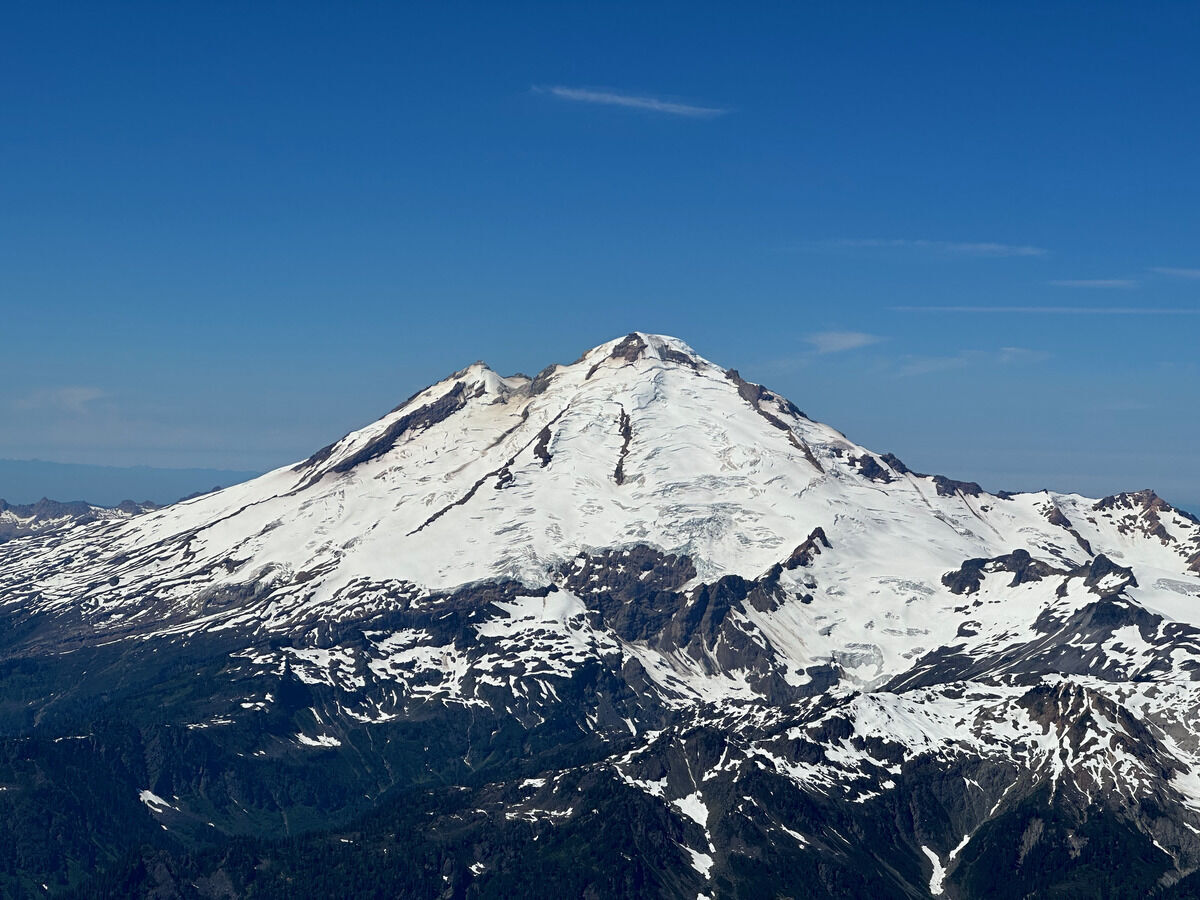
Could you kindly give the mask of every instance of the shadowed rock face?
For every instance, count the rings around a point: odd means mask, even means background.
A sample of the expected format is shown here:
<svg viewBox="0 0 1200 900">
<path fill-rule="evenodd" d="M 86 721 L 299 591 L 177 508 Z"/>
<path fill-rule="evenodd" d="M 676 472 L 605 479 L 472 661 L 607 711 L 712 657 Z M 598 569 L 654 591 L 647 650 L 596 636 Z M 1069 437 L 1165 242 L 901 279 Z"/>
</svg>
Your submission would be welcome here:
<svg viewBox="0 0 1200 900">
<path fill-rule="evenodd" d="M 895 455 L 889 452 L 881 455 L 880 459 L 898 474 L 913 474 L 917 477 L 929 477 L 918 473 L 914 473 Z"/>
<path fill-rule="evenodd" d="M 631 333 L 613 348 L 611 359 L 622 359 L 629 362 L 635 362 L 647 351 L 647 345 L 642 336 L 636 333 Z"/>
<path fill-rule="evenodd" d="M 631 333 L 613 347 L 608 359 L 621 360 L 631 363 L 635 362 L 643 357 L 647 350 L 648 346 L 642 336 L 636 333 Z M 590 379 L 601 367 L 604 361 L 602 360 L 591 367 L 586 378 Z"/>
<path fill-rule="evenodd" d="M 967 496 L 977 497 L 985 493 L 978 483 L 953 480 L 936 474 L 933 478 L 938 494 L 942 496 L 952 496 L 957 493 L 961 493 Z"/>
<path fill-rule="evenodd" d="M 941 475 L 931 475 L 914 472 L 896 456 L 891 453 L 886 453 L 879 458 L 897 474 L 902 475 L 911 475 L 916 478 L 931 478 L 934 484 L 938 496 L 953 496 L 960 493 L 966 496 L 979 497 L 986 493 L 978 483 L 954 480 Z"/>
<path fill-rule="evenodd" d="M 883 468 L 875 457 L 867 455 L 851 459 L 862 475 L 869 480 L 886 484 L 892 481 L 892 476 L 887 470 Z"/>
<path fill-rule="evenodd" d="M 942 582 L 952 593 L 961 595 L 977 593 L 986 574 L 998 572 L 1009 572 L 1014 574 L 1009 586 L 1013 587 L 1033 581 L 1038 581 L 1056 574 L 1065 575 L 1069 573 L 1058 570 L 1043 562 L 1033 559 L 1027 550 L 1018 549 L 1006 555 L 989 559 L 972 559 L 964 561 L 962 568 L 943 575 Z"/>
<path fill-rule="evenodd" d="M 1068 578 L 1082 578 L 1085 585 L 1093 592 L 1103 596 L 1116 596 L 1128 588 L 1137 586 L 1137 581 L 1131 569 L 1117 565 L 1103 554 L 1098 554 L 1092 561 L 1067 573 Z M 1068 580 L 1059 589 L 1060 595 L 1065 593 L 1068 587 Z"/>
<path fill-rule="evenodd" d="M 562 569 L 562 587 L 580 596 L 596 615 L 598 623 L 611 629 L 626 640 L 650 640 L 660 635 L 672 617 L 682 609 L 686 600 L 681 588 L 697 574 L 689 557 L 668 555 L 642 544 L 625 549 L 607 551 L 598 555 L 582 554 Z"/>
<path fill-rule="evenodd" d="M 534 447 L 534 454 L 539 460 L 543 468 L 549 464 L 552 458 L 549 452 L 548 447 L 551 436 L 550 426 L 546 426 L 538 435 L 537 441 Z"/>
<path fill-rule="evenodd" d="M 624 465 L 633 436 L 631 418 L 622 406 L 618 427 L 622 438 L 622 444 L 613 476 L 616 484 L 624 484 L 626 475 Z"/>
<path fill-rule="evenodd" d="M 813 530 L 805 541 L 795 549 L 790 557 L 783 563 L 783 567 L 790 570 L 800 567 L 806 567 L 812 564 L 814 558 L 822 553 L 822 548 L 831 549 L 831 545 L 825 533 L 824 529 L 819 526 Z"/>
</svg>

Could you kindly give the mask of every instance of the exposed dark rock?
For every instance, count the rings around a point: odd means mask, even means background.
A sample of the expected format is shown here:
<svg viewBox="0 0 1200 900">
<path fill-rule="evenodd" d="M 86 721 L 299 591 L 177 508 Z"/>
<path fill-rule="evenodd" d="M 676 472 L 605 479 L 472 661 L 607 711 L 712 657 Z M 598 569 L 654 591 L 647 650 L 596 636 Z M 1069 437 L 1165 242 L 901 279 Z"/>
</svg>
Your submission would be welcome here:
<svg viewBox="0 0 1200 900">
<path fill-rule="evenodd" d="M 690 646 L 697 650 L 702 646 L 712 646 L 729 612 L 747 598 L 755 583 L 738 576 L 730 575 L 721 578 L 713 584 L 704 584 L 697 587 L 688 598 L 688 602 L 663 631 L 658 646 L 684 649 Z M 703 659 L 703 653 L 695 654 Z"/>
<path fill-rule="evenodd" d="M 891 474 L 872 456 L 868 454 L 858 457 L 851 457 L 851 461 L 859 470 L 864 477 L 872 481 L 882 483 L 889 483 L 893 481 Z"/>
<path fill-rule="evenodd" d="M 551 436 L 551 432 L 548 425 L 539 432 L 533 450 L 534 454 L 540 461 L 543 468 L 550 464 L 552 458 L 549 452 L 548 447 Z"/>
<path fill-rule="evenodd" d="M 622 406 L 619 421 L 619 430 L 622 437 L 622 446 L 619 452 L 618 460 L 614 472 L 614 480 L 619 485 L 625 482 L 625 473 L 624 466 L 632 438 L 632 432 L 631 419 L 626 410 Z"/>
<path fill-rule="evenodd" d="M 1068 621 L 1068 626 L 1072 631 L 1086 635 L 1091 643 L 1100 643 L 1112 635 L 1116 630 L 1128 626 L 1135 626 L 1145 639 L 1153 640 L 1155 632 L 1162 618 L 1116 595 L 1108 595 L 1077 612 Z"/>
<path fill-rule="evenodd" d="M 631 363 L 636 361 L 642 357 L 648 348 L 644 340 L 638 333 L 631 333 L 615 345 L 607 359 L 623 360 Z M 601 361 L 592 366 L 584 380 L 590 379 L 601 366 L 605 360 Z"/>
<path fill-rule="evenodd" d="M 464 505 L 472 499 L 479 489 L 488 479 L 496 477 L 500 486 L 499 482 L 503 481 L 505 487 L 513 478 L 510 468 L 515 458 L 515 456 L 495 471 L 487 473 L 475 482 L 463 496 L 438 510 L 430 516 L 419 526 L 408 534 L 416 534 L 431 525 L 455 507 Z"/>
<path fill-rule="evenodd" d="M 1068 530 L 1074 527 L 1068 518 L 1057 505 L 1051 505 L 1045 514 L 1048 521 L 1051 524 Z"/>
<path fill-rule="evenodd" d="M 1077 751 L 1084 742 L 1092 739 L 1093 731 L 1089 726 L 1091 719 L 1098 713 L 1117 726 L 1108 732 L 1108 738 L 1117 748 L 1135 758 L 1147 758 L 1158 741 L 1145 725 L 1122 706 L 1100 693 L 1071 682 L 1061 682 L 1056 684 L 1043 684 L 1033 687 L 1018 700 L 1018 704 L 1028 710 L 1032 719 L 1047 729 L 1064 735 Z M 1177 763 L 1169 768 L 1182 773 L 1182 769 Z M 1171 772 L 1162 773 L 1169 779 Z"/>
<path fill-rule="evenodd" d="M 912 470 L 902 461 L 892 453 L 885 453 L 879 458 L 884 462 L 895 472 L 902 475 L 909 474 L 916 478 L 932 478 L 937 493 L 942 496 L 954 496 L 959 493 L 966 496 L 977 497 L 986 493 L 978 483 L 955 480 L 942 475 L 930 475 Z M 1011 499 L 1014 495 L 1009 492 L 1002 492 L 995 495 L 1000 499 Z"/>
<path fill-rule="evenodd" d="M 740 396 L 758 410 L 761 402 L 765 399 L 770 397 L 770 392 L 760 385 L 744 380 L 736 369 L 730 369 L 725 371 L 725 377 L 736 385 Z"/>
<path fill-rule="evenodd" d="M 1121 510 L 1135 509 L 1145 511 L 1165 512 L 1173 509 L 1150 488 L 1134 492 L 1124 492 L 1102 498 L 1091 507 L 1096 511 Z"/>
<path fill-rule="evenodd" d="M 1200 527 L 1200 520 L 1186 512 L 1172 507 L 1152 490 L 1147 489 L 1139 492 L 1123 493 L 1103 498 L 1093 506 L 1092 510 L 1116 517 L 1117 528 L 1123 534 L 1139 533 L 1157 539 L 1165 545 L 1177 543 L 1176 537 L 1166 530 L 1161 518 L 1163 514 L 1174 513 Z"/>
<path fill-rule="evenodd" d="M 953 496 L 959 493 L 968 496 L 977 497 L 984 493 L 980 485 L 973 482 L 967 482 L 950 479 L 940 475 L 932 476 L 938 494 L 942 496 Z"/>
<path fill-rule="evenodd" d="M 558 364 L 551 364 L 538 373 L 530 383 L 527 390 L 530 396 L 536 396 L 542 394 L 548 389 L 551 379 L 558 367 Z"/>
<path fill-rule="evenodd" d="M 805 541 L 797 547 L 783 564 L 784 569 L 793 570 L 800 567 L 807 567 L 811 565 L 814 558 L 822 552 L 822 548 L 831 549 L 831 545 L 823 529 L 818 526 L 813 530 Z"/>
<path fill-rule="evenodd" d="M 1136 587 L 1138 583 L 1132 569 L 1118 565 L 1102 553 L 1093 558 L 1091 562 L 1070 573 L 1071 577 L 1082 577 L 1086 586 L 1105 596 L 1116 594 L 1130 586 Z M 1118 577 L 1120 584 L 1102 591 L 1096 590 L 1101 582 L 1114 575 Z"/>
<path fill-rule="evenodd" d="M 623 359 L 629 362 L 633 362 L 642 357 L 648 347 L 643 339 L 638 333 L 629 333 L 622 341 L 615 345 L 610 355 L 612 359 Z"/>
<path fill-rule="evenodd" d="M 808 462 L 821 473 L 825 472 L 824 468 L 818 460 L 810 447 L 806 442 L 798 440 L 793 433 L 789 431 L 789 434 L 794 444 L 798 443 Z"/>
<path fill-rule="evenodd" d="M 342 439 L 339 439 L 319 449 L 303 461 L 293 467 L 293 471 L 302 471 L 316 466 L 324 462 L 331 456 L 333 451 Z"/>
<path fill-rule="evenodd" d="M 699 366 L 697 360 L 685 352 L 678 350 L 668 346 L 662 346 L 659 351 L 659 355 L 663 361 L 674 363 L 686 366 L 696 371 L 699 371 Z"/>
<path fill-rule="evenodd" d="M 626 640 L 647 640 L 657 637 L 670 619 L 683 606 L 685 599 L 679 589 L 697 574 L 692 562 L 687 556 L 667 555 L 643 544 L 620 550 L 611 550 L 595 555 L 581 554 L 560 571 L 562 587 L 580 597 L 602 622 Z"/>
<path fill-rule="evenodd" d="M 978 592 L 985 574 L 1003 571 L 1013 573 L 1013 578 L 1008 586 L 1014 587 L 1024 583 L 1038 581 L 1055 574 L 1065 574 L 1042 562 L 1031 557 L 1028 551 L 1023 549 L 1018 549 L 1004 556 L 988 559 L 978 558 L 966 560 L 960 569 L 944 574 L 941 582 L 948 587 L 952 593 L 962 595 Z"/>
<path fill-rule="evenodd" d="M 1081 548 L 1090 556 L 1093 552 L 1090 544 L 1075 528 L 1069 519 L 1056 504 L 1052 504 L 1045 512 L 1048 522 L 1054 526 L 1062 528 L 1072 535 Z"/>
<path fill-rule="evenodd" d="M 641 545 L 594 555 L 582 554 L 561 570 L 559 585 L 583 599 L 594 619 L 594 625 L 609 628 L 624 640 L 643 641 L 661 651 L 682 651 L 706 667 L 713 658 L 724 669 L 745 669 L 755 689 L 781 700 L 812 694 L 828 680 L 823 676 L 800 689 L 788 685 L 776 663 L 772 649 L 742 629 L 729 614 L 744 603 L 761 611 L 778 608 L 777 587 L 766 578 L 756 581 L 729 575 L 697 587 L 685 595 L 681 588 L 696 575 L 688 557 L 668 555 Z"/>
<path fill-rule="evenodd" d="M 984 576 L 984 566 L 990 561 L 985 558 L 973 558 L 964 561 L 960 569 L 942 575 L 942 582 L 952 593 L 960 595 L 972 594 L 979 590 Z"/>
</svg>

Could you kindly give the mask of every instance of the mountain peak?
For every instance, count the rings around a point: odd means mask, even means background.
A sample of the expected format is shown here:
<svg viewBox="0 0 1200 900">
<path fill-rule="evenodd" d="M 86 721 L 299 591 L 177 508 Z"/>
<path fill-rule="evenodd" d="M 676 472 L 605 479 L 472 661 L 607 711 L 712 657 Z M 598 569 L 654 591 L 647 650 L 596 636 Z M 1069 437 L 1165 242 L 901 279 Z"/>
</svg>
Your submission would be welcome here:
<svg viewBox="0 0 1200 900">
<path fill-rule="evenodd" d="M 712 365 L 701 357 L 685 342 L 675 337 L 644 332 L 632 332 L 620 338 L 616 338 L 599 345 L 584 353 L 579 362 L 590 362 L 593 373 L 604 360 L 612 360 L 619 364 L 636 362 L 640 360 L 652 360 L 670 364 L 682 365 L 695 369 L 702 365 Z"/>
</svg>

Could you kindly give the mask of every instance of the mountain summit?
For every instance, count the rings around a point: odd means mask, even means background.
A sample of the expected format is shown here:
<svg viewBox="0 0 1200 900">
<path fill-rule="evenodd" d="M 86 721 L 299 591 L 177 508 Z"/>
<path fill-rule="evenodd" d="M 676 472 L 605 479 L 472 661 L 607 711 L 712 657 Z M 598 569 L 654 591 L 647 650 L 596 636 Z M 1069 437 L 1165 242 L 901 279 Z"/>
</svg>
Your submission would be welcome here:
<svg viewBox="0 0 1200 900">
<path fill-rule="evenodd" d="M 7 774 L 0 773 L 11 824 L 36 803 L 83 817 L 78 839 L 53 856 L 9 859 L 7 888 L 78 882 L 82 869 L 104 865 L 143 888 L 236 897 L 308 870 L 272 837 L 295 835 L 347 877 L 401 844 L 410 852 L 388 870 L 400 895 L 501 896 L 550 875 L 570 894 L 597 896 L 1011 896 L 1120 883 L 1132 894 L 1186 892 L 1200 861 L 1200 523 L 1147 490 L 1097 499 L 1050 492 L 990 495 L 977 484 L 916 472 L 808 418 L 790 401 L 702 358 L 679 339 L 635 332 L 528 378 L 472 364 L 306 459 L 238 486 L 137 515 L 56 527 L 0 545 L 0 602 Z M 219 850 L 240 834 L 262 833 L 250 871 L 235 869 Z M 81 775 L 95 796 L 45 784 L 46 761 Z"/>
</svg>

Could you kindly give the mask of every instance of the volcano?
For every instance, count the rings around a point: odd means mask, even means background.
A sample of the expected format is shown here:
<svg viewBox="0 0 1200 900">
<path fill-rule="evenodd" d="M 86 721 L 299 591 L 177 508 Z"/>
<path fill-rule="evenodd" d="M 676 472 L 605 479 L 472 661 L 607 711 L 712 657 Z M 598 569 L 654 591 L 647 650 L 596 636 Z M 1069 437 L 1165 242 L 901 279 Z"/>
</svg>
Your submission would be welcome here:
<svg viewBox="0 0 1200 900">
<path fill-rule="evenodd" d="M 472 364 L 307 458 L 240 485 L 157 509 L 63 521 L 0 544 L 0 810 L 0 888 L 12 897 L 58 891 L 209 897 L 355 894 L 425 897 L 970 897 L 1199 895 L 1200 853 L 1200 522 L 1145 489 L 1097 499 L 1049 491 L 991 494 L 977 484 L 918 472 L 809 418 L 791 401 L 703 358 L 677 338 L 634 332 L 528 378 Z"/>
</svg>

